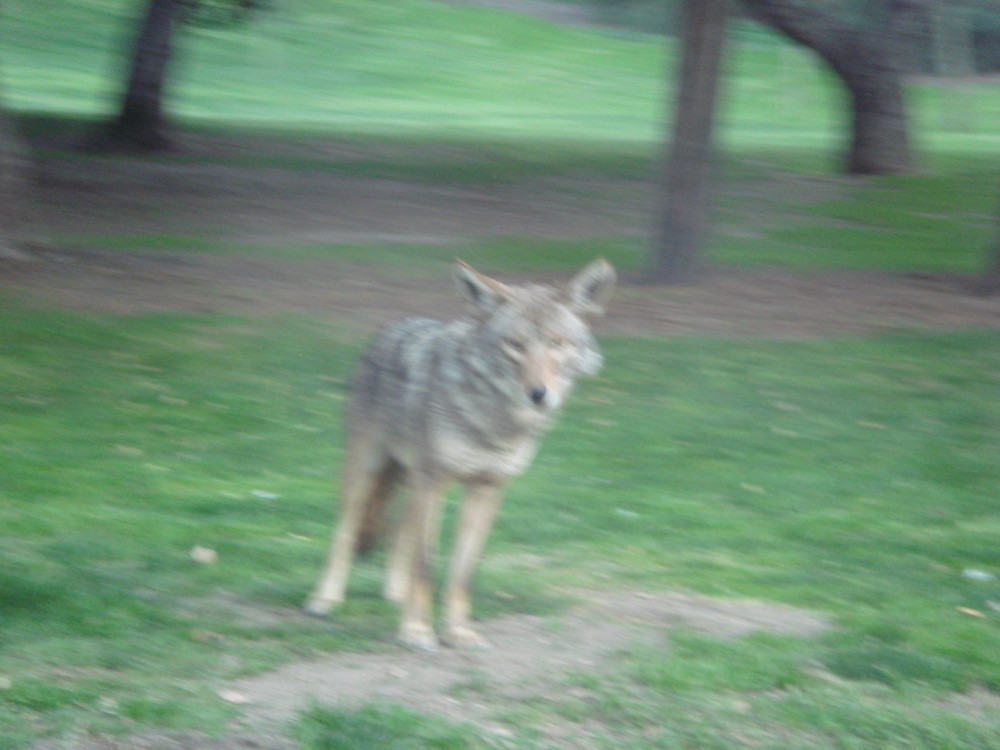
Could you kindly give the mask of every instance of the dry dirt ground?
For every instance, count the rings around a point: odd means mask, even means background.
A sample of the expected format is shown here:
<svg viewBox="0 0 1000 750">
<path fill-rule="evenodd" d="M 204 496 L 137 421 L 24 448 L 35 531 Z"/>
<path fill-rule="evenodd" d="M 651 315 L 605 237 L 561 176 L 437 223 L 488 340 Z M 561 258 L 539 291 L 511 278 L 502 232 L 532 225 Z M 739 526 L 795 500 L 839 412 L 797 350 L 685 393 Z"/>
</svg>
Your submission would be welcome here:
<svg viewBox="0 0 1000 750">
<path fill-rule="evenodd" d="M 668 628 L 683 624 L 722 637 L 734 637 L 760 629 L 803 636 L 816 634 L 829 626 L 821 617 L 795 608 L 752 600 L 721 599 L 681 592 L 580 591 L 581 604 L 558 616 L 511 615 L 481 623 L 480 630 L 492 644 L 488 651 L 445 650 L 429 653 L 401 649 L 376 653 L 340 653 L 287 665 L 275 671 L 232 682 L 219 688 L 220 697 L 246 708 L 226 736 L 215 738 L 192 734 L 150 734 L 120 738 L 84 735 L 43 742 L 35 750 L 292 750 L 296 745 L 284 735 L 289 721 L 314 701 L 322 705 L 356 706 L 368 702 L 400 704 L 477 725 L 485 736 L 501 741 L 512 734 L 500 718 L 505 709 L 549 701 L 568 691 L 572 698 L 587 698 L 586 689 L 564 685 L 565 676 L 576 671 L 615 670 L 615 659 L 631 647 L 647 644 L 669 649 Z M 547 741 L 556 747 L 590 748 L 589 726 L 567 722 L 540 727 Z M 248 613 L 245 605 L 237 605 L 234 616 L 260 618 L 268 613 Z M 288 613 L 274 612 L 270 617 L 288 617 Z"/>
<path fill-rule="evenodd" d="M 512 185 L 441 186 L 276 167 L 247 168 L 235 165 L 255 145 L 193 135 L 184 142 L 184 160 L 103 159 L 48 151 L 39 165 L 39 203 L 54 245 L 33 262 L 0 262 L 0 284 L 29 303 L 121 314 L 155 311 L 231 311 L 254 315 L 289 310 L 327 316 L 367 329 L 402 314 L 452 315 L 461 310 L 443 270 L 440 278 L 311 256 L 285 260 L 267 256 L 266 250 L 285 243 L 382 241 L 432 243 L 461 250 L 463 243 L 490 236 L 609 237 L 639 234 L 648 220 L 649 186 L 637 181 L 526 179 Z M 313 695 L 322 703 L 353 703 L 383 699 L 477 722 L 487 734 L 505 735 L 496 713 L 513 702 L 539 700 L 559 687 L 560 676 L 571 670 L 612 668 L 613 655 L 637 641 L 668 643 L 669 626 L 681 623 L 727 636 L 762 628 L 803 634 L 824 628 L 821 618 L 772 603 L 721 600 L 674 592 L 580 592 L 580 605 L 559 617 L 511 616 L 482 624 L 495 647 L 489 652 L 334 654 L 218 688 L 245 709 L 227 737 L 146 735 L 126 738 L 72 736 L 39 744 L 39 750 L 236 750 L 241 747 L 280 750 L 293 746 L 281 728 Z M 844 333 L 865 334 L 900 328 L 939 329 L 1000 325 L 1000 300 L 969 295 L 967 277 L 932 274 L 715 270 L 694 286 L 671 288 L 640 286 L 625 280 L 601 332 L 652 335 L 700 333 L 801 337 Z M 258 254 L 130 253 L 69 247 L 73 237 L 152 235 L 191 230 L 265 249 Z M 302 142 L 290 148 L 288 156 L 394 158 L 393 153 L 372 154 L 375 147 Z M 587 747 L 585 727 L 553 727 L 547 730 L 553 742 L 569 747 Z M 791 204 L 818 186 L 788 183 L 776 187 L 770 198 L 776 205 Z"/>
<path fill-rule="evenodd" d="M 327 243 L 431 244 L 459 257 L 471 241 L 495 237 L 576 238 L 643 236 L 650 224 L 651 185 L 641 180 L 579 178 L 532 178 L 488 184 L 432 184 L 338 173 L 330 168 L 246 167 L 246 161 L 261 152 L 292 161 L 339 164 L 391 162 L 407 156 L 403 147 L 305 140 L 292 144 L 191 135 L 182 142 L 183 158 L 164 160 L 95 157 L 45 150 L 38 169 L 40 218 L 57 251 L 42 252 L 40 262 L 0 262 L 0 284 L 23 291 L 39 303 L 118 313 L 170 310 L 256 312 L 291 310 L 331 316 L 369 329 L 402 314 L 453 315 L 460 311 L 444 265 L 435 277 L 301 253 L 291 258 L 267 257 L 268 249 Z M 714 269 L 693 286 L 661 287 L 623 283 L 601 332 L 661 335 L 699 333 L 800 337 L 844 333 L 863 334 L 898 329 L 1000 326 L 1000 295 L 989 298 L 970 293 L 974 280 L 966 275 L 933 273 Z M 842 186 L 838 178 L 818 179 L 776 174 L 772 184 L 724 189 L 753 191 L 744 214 L 730 212 L 725 232 L 753 233 L 769 216 L 791 213 L 804 202 L 835 196 Z M 168 237 L 183 250 L 183 238 L 202 235 L 247 249 L 249 253 L 156 253 L 158 238 Z M 71 247 L 89 237 L 150 237 L 149 248 L 137 254 Z M 452 155 L 447 146 L 436 146 L 426 157 L 439 162 Z M 65 144 L 51 137 L 37 144 L 52 150 Z"/>
</svg>

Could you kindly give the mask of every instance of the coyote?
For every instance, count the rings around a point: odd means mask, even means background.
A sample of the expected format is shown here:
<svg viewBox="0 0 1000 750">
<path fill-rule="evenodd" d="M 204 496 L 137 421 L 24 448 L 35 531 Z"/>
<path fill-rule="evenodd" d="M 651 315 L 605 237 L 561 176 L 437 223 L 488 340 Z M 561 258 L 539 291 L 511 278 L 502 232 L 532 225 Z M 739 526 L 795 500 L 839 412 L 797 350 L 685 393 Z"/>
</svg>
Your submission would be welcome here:
<svg viewBox="0 0 1000 750">
<path fill-rule="evenodd" d="M 406 645 L 434 651 L 440 643 L 432 626 L 431 564 L 446 486 L 454 480 L 465 484 L 451 563 L 443 596 L 443 644 L 458 647 L 487 647 L 471 626 L 470 586 L 473 572 L 497 512 L 503 484 L 526 469 L 535 454 L 539 437 L 563 402 L 578 375 L 596 372 L 603 363 L 587 321 L 602 314 L 615 284 L 615 271 L 607 261 L 597 258 L 561 289 L 538 285 L 512 287 L 487 277 L 459 261 L 453 270 L 456 285 L 473 307 L 474 317 L 449 322 L 416 318 L 391 323 L 370 346 L 353 376 L 347 408 L 347 444 L 342 468 L 340 519 L 319 583 L 305 605 L 306 612 L 322 616 L 343 600 L 353 554 L 369 549 L 381 530 L 387 507 L 400 484 L 408 489 L 409 501 L 391 543 L 383 591 L 385 597 L 403 605 L 399 639 Z"/>
</svg>

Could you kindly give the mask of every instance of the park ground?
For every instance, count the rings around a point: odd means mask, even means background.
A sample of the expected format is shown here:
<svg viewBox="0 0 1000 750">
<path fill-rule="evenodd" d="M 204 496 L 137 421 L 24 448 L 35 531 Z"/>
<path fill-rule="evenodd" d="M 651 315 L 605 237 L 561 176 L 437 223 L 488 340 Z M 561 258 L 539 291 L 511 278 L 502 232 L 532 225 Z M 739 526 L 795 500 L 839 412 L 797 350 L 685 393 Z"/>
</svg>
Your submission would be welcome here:
<svg viewBox="0 0 1000 750">
<path fill-rule="evenodd" d="M 46 158 L 40 166 L 41 230 L 62 238 L 96 236 L 132 239 L 144 252 L 130 255 L 93 246 L 42 253 L 41 263 L 8 263 L 1 282 L 29 292 L 38 300 L 84 310 L 120 313 L 164 311 L 307 312 L 349 320 L 369 330 L 405 313 L 448 317 L 462 311 L 447 277 L 448 254 L 461 258 L 471 244 L 525 238 L 512 252 L 530 256 L 533 243 L 608 238 L 609 243 L 641 236 L 651 224 L 657 186 L 651 179 L 538 177 L 500 185 L 440 185 L 275 167 L 247 170 L 231 163 L 268 146 L 267 139 L 185 138 L 181 159 Z M 669 287 L 641 284 L 638 269 L 624 269 L 622 289 L 602 330 L 617 334 L 659 335 L 701 333 L 795 337 L 907 329 L 995 325 L 1000 317 L 1000 301 L 975 294 L 975 274 L 890 270 L 709 268 L 695 284 Z M 737 207 L 719 233 L 745 233 L 775 218 L 759 211 L 800 202 L 836 199 L 851 188 L 848 178 L 774 174 L 774 182 L 725 185 L 725 201 Z M 266 251 L 302 246 L 369 245 L 434 246 L 443 262 L 414 274 L 410 263 L 370 264 L 313 252 L 311 257 L 270 257 Z M 301 141 L 287 146 L 285 158 L 338 159 L 345 155 L 377 163 L 392 159 L 397 149 L 383 145 Z M 180 230 L 207 233 L 234 251 L 200 254 L 157 251 L 157 245 Z M 435 158 L 439 169 L 462 168 L 468 153 L 443 149 Z M 47 148 L 72 145 L 55 139 L 40 140 Z M 507 279 L 537 278 L 538 274 L 514 273 Z M 183 248 L 183 238 L 168 241 Z"/>
<path fill-rule="evenodd" d="M 641 279 L 661 160 L 664 40 L 630 31 L 588 28 L 562 5 L 532 3 L 485 3 L 369 2 L 303 0 L 247 29 L 192 32 L 175 92 L 176 150 L 161 155 L 95 154 L 78 148 L 105 111 L 120 2 L 86 0 L 52 20 L 34 3 L 10 3 L 18 43 L 6 50 L 4 92 L 35 154 L 37 258 L 0 263 L 0 618 L 0 746 L 38 750 L 353 750 L 614 749 L 993 750 L 1000 724 L 1000 565 L 996 553 L 1000 434 L 1000 299 L 974 293 L 995 225 L 997 156 L 997 81 L 912 85 L 921 168 L 913 175 L 855 180 L 836 173 L 843 115 L 838 91 L 814 60 L 772 36 L 742 27 L 730 60 L 705 271 L 689 285 L 652 286 Z M 367 337 L 390 318 L 463 314 L 448 272 L 456 256 L 505 281 L 561 280 L 598 254 L 615 263 L 622 283 L 598 332 L 607 366 L 579 388 L 530 471 L 511 486 L 480 574 L 476 606 L 491 652 L 410 653 L 392 644 L 396 612 L 379 598 L 376 565 L 360 563 L 346 604 L 326 621 L 300 613 L 330 532 L 345 380 Z M 92 45 L 73 44 L 85 27 Z"/>
<path fill-rule="evenodd" d="M 389 319 L 405 315 L 456 316 L 463 310 L 448 278 L 448 257 L 496 240 L 517 249 L 509 235 L 555 244 L 593 237 L 635 237 L 649 221 L 654 183 L 646 179 L 530 179 L 502 185 L 445 186 L 279 168 L 234 168 L 225 157 L 269 147 L 264 140 L 186 135 L 181 158 L 105 158 L 74 153 L 69 144 L 49 139 L 38 182 L 47 232 L 56 237 L 116 237 L 146 245 L 133 253 L 64 241 L 32 261 L 4 263 L 2 284 L 19 306 L 62 309 L 116 316 L 224 314 L 252 319 L 292 313 L 329 319 L 364 336 Z M 224 733 L 148 730 L 121 736 L 72 734 L 38 744 L 39 750 L 235 750 L 242 747 L 281 750 L 295 746 L 283 729 L 310 700 L 326 705 L 397 704 L 475 725 L 494 743 L 513 741 L 502 712 L 564 690 L 584 697 L 588 691 L 563 684 L 574 671 L 614 671 L 616 655 L 663 642 L 673 627 L 692 628 L 723 639 L 761 631 L 809 637 L 832 627 L 822 614 L 756 599 L 711 597 L 682 591 L 591 587 L 565 590 L 574 605 L 555 615 L 509 614 L 483 623 L 494 648 L 485 654 L 386 652 L 314 655 L 259 674 L 221 683 L 217 693 L 240 709 Z M 601 329 L 602 335 L 651 337 L 710 336 L 804 339 L 995 327 L 1000 319 L 1000 300 L 973 294 L 975 274 L 964 272 L 714 267 L 684 287 L 640 284 L 636 268 L 623 269 L 621 288 Z M 765 188 L 727 184 L 727 200 L 777 204 L 836 197 L 848 181 L 789 175 Z M 342 261 L 312 250 L 285 255 L 284 244 L 431 247 L 441 254 L 437 262 L 366 263 L 360 256 Z M 191 605 L 192 609 L 216 608 L 225 616 L 268 629 L 304 618 L 292 608 L 256 605 L 223 593 Z M 546 720 L 539 731 L 552 747 L 589 747 L 595 724 Z M 305 141 L 284 146 L 311 157 L 344 148 L 373 161 L 392 158 L 385 145 Z M 192 234 L 209 233 L 222 252 L 193 252 L 156 246 L 182 229 Z M 993 694 L 981 690 L 955 701 L 955 709 L 973 716 L 1000 708 Z M 567 273 L 513 271 L 499 274 L 507 280 L 562 279 Z"/>
</svg>

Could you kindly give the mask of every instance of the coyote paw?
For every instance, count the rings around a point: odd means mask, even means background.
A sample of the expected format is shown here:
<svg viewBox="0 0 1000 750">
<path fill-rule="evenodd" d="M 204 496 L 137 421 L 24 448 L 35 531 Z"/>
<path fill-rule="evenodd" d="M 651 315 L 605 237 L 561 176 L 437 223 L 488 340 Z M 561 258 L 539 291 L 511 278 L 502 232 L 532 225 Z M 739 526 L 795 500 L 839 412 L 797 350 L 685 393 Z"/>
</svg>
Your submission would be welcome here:
<svg viewBox="0 0 1000 750">
<path fill-rule="evenodd" d="M 310 615 L 318 617 L 323 617 L 327 616 L 333 607 L 340 602 L 335 600 L 316 597 L 311 597 L 303 606 L 304 612 Z"/>
<path fill-rule="evenodd" d="M 384 599 L 392 603 L 401 604 L 405 601 L 407 589 L 405 585 L 392 582 L 388 582 L 383 586 L 382 595 Z"/>
<path fill-rule="evenodd" d="M 402 644 L 411 648 L 431 652 L 437 651 L 439 646 L 439 642 L 432 628 L 425 624 L 402 624 L 398 636 L 398 641 Z"/>
<path fill-rule="evenodd" d="M 442 641 L 446 645 L 450 647 L 474 650 L 489 650 L 491 647 L 488 641 L 471 628 L 463 626 L 454 626 L 446 628 Z"/>
</svg>

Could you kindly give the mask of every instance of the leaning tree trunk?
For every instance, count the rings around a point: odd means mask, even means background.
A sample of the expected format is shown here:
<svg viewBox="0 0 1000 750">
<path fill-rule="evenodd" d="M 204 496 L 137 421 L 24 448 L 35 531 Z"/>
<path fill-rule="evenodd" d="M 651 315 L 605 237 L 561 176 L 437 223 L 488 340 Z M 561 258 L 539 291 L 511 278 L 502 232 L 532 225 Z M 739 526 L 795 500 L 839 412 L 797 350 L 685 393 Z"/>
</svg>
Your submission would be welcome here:
<svg viewBox="0 0 1000 750">
<path fill-rule="evenodd" d="M 891 0 L 887 6 L 889 23 L 880 26 L 860 27 L 849 25 L 815 7 L 790 0 L 744 0 L 744 4 L 757 17 L 818 54 L 835 72 L 847 88 L 852 116 L 851 127 L 852 136 L 845 162 L 845 170 L 850 174 L 899 174 L 913 171 L 913 161 L 902 81 L 902 49 L 905 40 L 900 21 L 911 8 L 913 0 Z"/>
<path fill-rule="evenodd" d="M 708 231 L 709 184 L 712 159 L 713 123 L 726 18 L 729 6 L 728 0 L 686 0 L 683 9 L 683 45 L 679 85 L 674 116 L 673 132 L 661 186 L 661 201 L 654 219 L 653 245 L 650 251 L 645 278 L 652 281 L 679 282 L 691 278 L 697 271 Z"/>
<path fill-rule="evenodd" d="M 163 93 L 167 70 L 172 50 L 172 36 L 178 8 L 178 0 L 150 0 L 134 43 L 129 74 L 118 114 L 98 136 L 96 146 L 148 151 L 169 149 L 170 143 L 163 111 Z"/>
<path fill-rule="evenodd" d="M 870 35 L 864 34 L 857 37 L 853 44 L 849 43 L 840 47 L 841 55 L 829 61 L 848 89 L 851 103 L 852 135 L 845 166 L 847 174 L 870 175 L 907 173 L 913 171 L 913 162 L 901 76 L 891 53 Z"/>
</svg>

